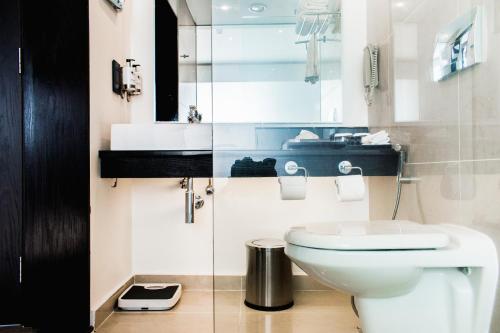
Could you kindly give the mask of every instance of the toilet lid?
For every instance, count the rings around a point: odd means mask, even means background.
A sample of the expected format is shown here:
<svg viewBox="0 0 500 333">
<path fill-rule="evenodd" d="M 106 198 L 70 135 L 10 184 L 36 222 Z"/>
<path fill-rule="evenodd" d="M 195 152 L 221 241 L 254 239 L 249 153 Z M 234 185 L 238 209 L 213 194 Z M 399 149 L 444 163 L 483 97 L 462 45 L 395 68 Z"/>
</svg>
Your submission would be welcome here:
<svg viewBox="0 0 500 333">
<path fill-rule="evenodd" d="M 389 221 L 383 221 L 341 222 L 314 224 L 292 228 L 287 234 L 285 238 L 288 243 L 299 246 L 322 249 L 350 251 L 363 250 L 403 250 L 436 249 L 446 247 L 450 242 L 449 236 L 430 225 L 425 225 L 407 221 Z"/>
</svg>

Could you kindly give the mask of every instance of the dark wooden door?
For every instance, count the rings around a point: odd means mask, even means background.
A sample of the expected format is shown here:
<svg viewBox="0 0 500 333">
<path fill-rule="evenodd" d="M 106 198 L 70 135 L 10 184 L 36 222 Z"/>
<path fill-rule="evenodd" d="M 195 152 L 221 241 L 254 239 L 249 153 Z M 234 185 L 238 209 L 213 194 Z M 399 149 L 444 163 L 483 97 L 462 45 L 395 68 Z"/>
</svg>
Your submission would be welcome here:
<svg viewBox="0 0 500 333">
<path fill-rule="evenodd" d="M 24 120 L 24 158 L 23 225 L 24 231 L 23 288 L 26 325 L 37 328 L 42 332 L 88 332 L 90 307 L 89 192 L 89 47 L 88 0 L 72 0 L 26 1 L 22 4 L 23 86 Z"/>
<path fill-rule="evenodd" d="M 0 11 L 0 236 L 0 325 L 20 323 L 20 285 L 19 281 L 20 259 L 22 252 L 22 222 L 21 218 L 22 198 L 22 111 L 20 76 L 18 66 L 18 58 L 20 43 L 20 26 L 19 1 L 15 0 L 2 1 L 2 7 Z"/>
</svg>

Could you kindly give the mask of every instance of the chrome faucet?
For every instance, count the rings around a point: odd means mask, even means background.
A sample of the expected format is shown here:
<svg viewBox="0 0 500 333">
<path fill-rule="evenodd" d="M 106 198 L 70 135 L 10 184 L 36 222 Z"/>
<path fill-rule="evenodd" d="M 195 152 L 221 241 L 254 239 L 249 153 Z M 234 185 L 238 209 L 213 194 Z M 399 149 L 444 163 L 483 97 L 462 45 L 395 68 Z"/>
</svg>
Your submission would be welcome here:
<svg viewBox="0 0 500 333">
<path fill-rule="evenodd" d="M 188 122 L 191 123 L 200 123 L 202 119 L 202 114 L 198 112 L 197 107 L 193 105 L 190 105 L 189 108 Z"/>
<path fill-rule="evenodd" d="M 194 213 L 195 209 L 201 209 L 204 205 L 204 200 L 198 195 L 196 195 L 193 189 L 193 185 L 194 181 L 193 178 L 185 178 L 180 182 L 181 188 L 186 189 L 185 196 L 185 224 L 193 224 L 194 222 L 195 215 Z"/>
</svg>

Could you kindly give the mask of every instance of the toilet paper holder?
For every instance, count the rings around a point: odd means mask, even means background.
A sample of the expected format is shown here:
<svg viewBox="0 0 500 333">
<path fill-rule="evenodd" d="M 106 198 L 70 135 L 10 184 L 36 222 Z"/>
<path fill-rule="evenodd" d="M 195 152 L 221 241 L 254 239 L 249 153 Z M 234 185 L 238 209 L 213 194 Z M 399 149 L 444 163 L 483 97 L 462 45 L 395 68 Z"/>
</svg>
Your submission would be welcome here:
<svg viewBox="0 0 500 333">
<path fill-rule="evenodd" d="M 351 173 L 353 169 L 361 171 L 360 172 L 361 176 L 363 176 L 363 171 L 361 167 L 356 167 L 351 165 L 353 164 L 349 161 L 343 161 L 339 163 L 338 168 L 339 172 L 345 175 L 347 175 Z"/>
<path fill-rule="evenodd" d="M 304 167 L 299 167 L 297 163 L 294 161 L 288 161 L 285 165 L 285 170 L 288 175 L 294 175 L 300 170 L 304 171 L 304 175 L 307 181 L 308 176 L 308 172 L 306 168 Z"/>
</svg>

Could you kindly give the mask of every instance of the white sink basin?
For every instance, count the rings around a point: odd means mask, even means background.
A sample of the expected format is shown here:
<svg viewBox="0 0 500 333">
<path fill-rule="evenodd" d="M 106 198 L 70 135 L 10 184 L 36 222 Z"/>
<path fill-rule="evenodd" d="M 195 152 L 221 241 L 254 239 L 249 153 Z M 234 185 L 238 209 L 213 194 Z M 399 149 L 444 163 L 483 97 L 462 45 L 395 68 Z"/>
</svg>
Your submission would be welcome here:
<svg viewBox="0 0 500 333">
<path fill-rule="evenodd" d="M 111 130 L 111 150 L 212 150 L 212 124 L 192 124 L 166 123 L 164 124 L 113 124 Z"/>
</svg>

